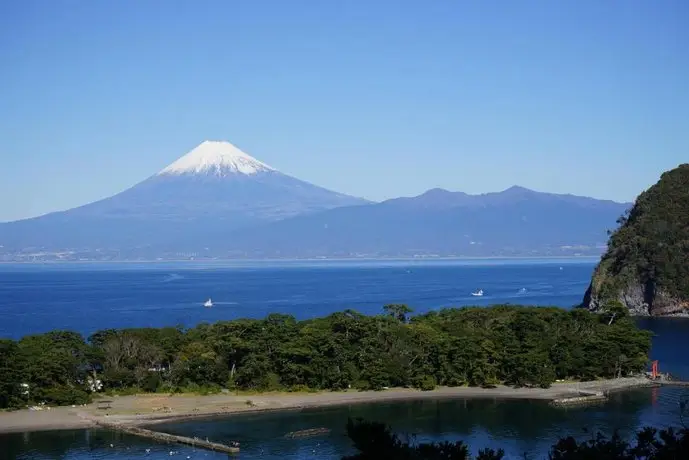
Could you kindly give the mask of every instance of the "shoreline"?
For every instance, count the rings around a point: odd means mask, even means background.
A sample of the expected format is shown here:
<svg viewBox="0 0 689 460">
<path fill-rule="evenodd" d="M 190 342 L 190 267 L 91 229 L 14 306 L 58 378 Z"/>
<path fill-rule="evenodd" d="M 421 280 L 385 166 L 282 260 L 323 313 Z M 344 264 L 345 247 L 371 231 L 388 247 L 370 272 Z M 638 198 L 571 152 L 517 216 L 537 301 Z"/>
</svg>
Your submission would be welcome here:
<svg viewBox="0 0 689 460">
<path fill-rule="evenodd" d="M 0 413 L 0 434 L 22 432 L 97 428 L 101 425 L 147 426 L 194 419 L 210 419 L 246 413 L 285 411 L 356 404 L 442 399 L 512 399 L 552 401 L 564 398 L 578 398 L 582 395 L 654 386 L 646 377 L 630 377 L 626 378 L 574 383 L 555 383 L 549 388 L 515 388 L 503 386 L 488 389 L 475 387 L 440 387 L 431 391 L 397 388 L 380 391 L 354 391 L 303 393 L 261 393 L 253 395 L 219 394 L 202 396 L 190 395 L 145 394 L 113 397 L 110 410 L 98 409 L 98 400 L 85 406 L 77 407 L 62 406 L 39 411 L 24 409 L 12 412 Z"/>
<path fill-rule="evenodd" d="M 165 259 L 159 260 L 155 259 L 129 260 L 57 260 L 35 261 L 0 261 L 0 265 L 14 265 L 85 264 L 135 264 L 198 263 L 236 264 L 247 263 L 300 262 L 342 262 L 361 261 L 366 262 L 389 261 L 405 262 L 432 261 L 509 260 L 553 260 L 572 261 L 577 260 L 577 264 L 582 259 L 589 259 L 592 263 L 601 258 L 602 254 L 596 255 L 529 256 L 441 256 L 435 257 L 429 256 L 411 257 L 358 257 L 320 258 L 316 257 L 310 258 L 275 258 L 257 259 L 253 258 L 241 259 Z"/>
</svg>

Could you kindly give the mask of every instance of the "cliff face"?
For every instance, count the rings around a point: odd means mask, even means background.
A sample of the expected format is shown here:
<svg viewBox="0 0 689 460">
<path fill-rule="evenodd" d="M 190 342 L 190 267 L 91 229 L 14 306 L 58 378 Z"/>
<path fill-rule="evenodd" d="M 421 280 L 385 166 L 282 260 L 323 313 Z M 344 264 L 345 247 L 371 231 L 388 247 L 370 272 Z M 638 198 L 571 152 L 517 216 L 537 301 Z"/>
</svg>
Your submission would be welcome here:
<svg viewBox="0 0 689 460">
<path fill-rule="evenodd" d="M 659 182 L 640 195 L 631 210 L 618 220 L 619 228 L 611 234 L 607 250 L 596 269 L 589 287 L 584 297 L 583 306 L 594 311 L 600 311 L 617 302 L 628 308 L 633 315 L 652 316 L 689 315 L 689 164 L 684 164 L 663 174 Z"/>
</svg>

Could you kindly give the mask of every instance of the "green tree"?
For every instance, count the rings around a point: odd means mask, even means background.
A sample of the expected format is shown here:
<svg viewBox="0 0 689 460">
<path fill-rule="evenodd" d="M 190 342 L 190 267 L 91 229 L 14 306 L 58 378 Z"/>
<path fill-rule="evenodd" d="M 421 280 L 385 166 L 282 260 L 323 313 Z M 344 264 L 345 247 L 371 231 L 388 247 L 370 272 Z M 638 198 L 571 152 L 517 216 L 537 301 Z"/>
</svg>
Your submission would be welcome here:
<svg viewBox="0 0 689 460">
<path fill-rule="evenodd" d="M 90 368 L 86 355 L 87 347 L 80 335 L 69 331 L 55 331 L 46 334 L 29 336 L 21 339 L 18 344 L 18 359 L 23 370 L 22 374 L 29 386 L 29 400 L 38 402 L 43 401 L 55 404 L 72 404 L 86 402 L 88 398 L 85 382 Z"/>
<path fill-rule="evenodd" d="M 273 314 L 261 320 L 245 319 L 200 325 L 186 330 L 179 328 L 147 328 L 100 331 L 92 335 L 87 344 L 79 334 L 62 331 L 25 337 L 18 342 L 2 342 L 0 353 L 0 383 L 2 404 L 8 405 L 17 400 L 17 381 L 30 384 L 31 400 L 67 403 L 86 395 L 89 379 L 97 377 L 111 390 L 135 389 L 156 392 L 159 388 L 203 391 L 223 387 L 258 390 L 279 389 L 379 389 L 396 386 L 428 389 L 438 385 L 454 386 L 461 385 L 489 386 L 500 383 L 518 386 L 548 386 L 557 378 L 590 380 L 599 377 L 618 377 L 642 371 L 647 364 L 651 336 L 621 314 L 613 320 L 579 309 L 571 311 L 548 307 L 498 306 L 488 308 L 447 309 L 407 318 L 408 308 L 387 307 L 385 315 L 367 316 L 348 310 L 320 318 L 298 321 L 292 316 Z"/>
<path fill-rule="evenodd" d="M 0 408 L 13 408 L 18 407 L 26 402 L 26 398 L 24 394 L 25 389 L 21 386 L 22 382 L 22 369 L 20 368 L 21 362 L 19 358 L 19 348 L 16 342 L 3 338 L 0 342 Z"/>
<path fill-rule="evenodd" d="M 404 304 L 388 304 L 383 307 L 383 309 L 386 314 L 403 323 L 406 323 L 408 319 L 407 315 L 413 312 L 413 309 Z"/>
<path fill-rule="evenodd" d="M 686 262 L 689 251 L 689 170 L 689 164 L 682 164 L 675 169 L 665 172 L 657 183 L 639 195 L 630 211 L 618 220 L 619 227 L 610 234 L 607 250 L 596 269 L 590 288 L 585 297 L 585 304 L 594 298 L 603 311 L 631 286 L 643 286 L 643 302 L 649 306 L 650 313 L 664 314 L 683 311 L 682 305 L 689 299 L 689 266 Z M 663 293 L 667 300 L 656 307 L 655 299 L 659 293 Z M 668 305 L 667 297 L 674 301 L 675 305 Z"/>
<path fill-rule="evenodd" d="M 635 441 L 631 442 L 625 440 L 616 432 L 609 439 L 599 433 L 590 440 L 578 441 L 571 437 L 562 438 L 553 445 L 549 453 L 549 460 L 677 460 L 689 458 L 689 430 L 684 429 L 677 431 L 672 429 L 658 430 L 651 428 L 645 428 L 637 432 Z M 471 457 L 467 446 L 461 441 L 437 443 L 422 443 L 404 442 L 384 424 L 350 419 L 347 424 L 347 434 L 358 452 L 353 455 L 343 457 L 343 460 L 441 460 L 469 460 Z M 479 452 L 475 460 L 499 460 L 504 458 L 504 449 L 483 448 Z"/>
<path fill-rule="evenodd" d="M 629 312 L 627 308 L 618 300 L 608 300 L 602 308 L 602 315 L 605 321 L 607 321 L 607 325 L 612 325 L 616 321 L 620 321 L 625 319 L 629 316 Z"/>
</svg>

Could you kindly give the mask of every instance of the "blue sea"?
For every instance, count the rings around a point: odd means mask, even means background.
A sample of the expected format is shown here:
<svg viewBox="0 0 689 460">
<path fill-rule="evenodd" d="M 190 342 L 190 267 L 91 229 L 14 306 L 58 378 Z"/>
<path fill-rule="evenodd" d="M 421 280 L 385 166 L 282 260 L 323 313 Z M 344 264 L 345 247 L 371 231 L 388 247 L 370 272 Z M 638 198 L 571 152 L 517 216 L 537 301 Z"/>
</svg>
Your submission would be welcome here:
<svg viewBox="0 0 689 460">
<path fill-rule="evenodd" d="M 0 265 L 0 337 L 18 338 L 24 335 L 56 329 L 74 330 L 86 335 L 105 328 L 176 326 L 192 326 L 199 323 L 247 317 L 260 318 L 272 312 L 290 314 L 300 319 L 322 316 L 349 308 L 367 314 L 381 313 L 383 304 L 406 303 L 420 313 L 443 307 L 503 303 L 570 306 L 580 303 L 595 263 L 595 259 L 530 260 L 478 259 L 474 260 L 413 261 L 327 261 L 305 262 L 169 263 Z M 214 308 L 202 308 L 208 297 L 213 300 Z M 484 291 L 484 297 L 475 297 L 470 294 L 479 288 Z"/>
<path fill-rule="evenodd" d="M 14 338 L 55 329 L 75 330 L 86 336 L 103 328 L 182 326 L 245 317 L 260 318 L 271 312 L 290 314 L 300 319 L 321 316 L 348 308 L 367 314 L 379 313 L 387 303 L 406 303 L 419 313 L 445 307 L 505 303 L 571 307 L 581 301 L 597 259 L 526 259 L 255 262 L 217 263 L 153 263 L 0 265 L 0 337 Z M 510 458 L 521 458 L 524 453 L 540 459 L 558 435 L 590 436 L 591 430 L 619 430 L 628 434 L 642 425 L 681 425 L 683 418 L 678 405 L 685 392 L 675 388 L 637 390 L 619 394 L 603 406 L 562 410 L 537 401 L 467 400 L 408 402 L 335 407 L 294 412 L 244 415 L 218 419 L 161 425 L 165 431 L 220 440 L 238 440 L 243 443 L 241 458 L 338 458 L 353 451 L 342 430 L 348 416 L 362 416 L 392 424 L 397 431 L 415 435 L 420 440 L 464 439 L 475 449 L 486 446 L 506 446 Z M 62 458 L 77 459 L 170 458 L 170 449 L 183 458 L 222 458 L 216 454 L 178 446 L 154 445 L 148 441 L 100 430 L 80 430 L 0 435 L 0 458 Z M 638 324 L 655 332 L 652 357 L 660 360 L 661 370 L 689 379 L 689 362 L 685 357 L 689 342 L 689 320 L 672 318 L 656 319 L 644 318 Z M 286 432 L 319 426 L 332 427 L 332 435 L 320 438 L 287 441 Z M 207 298 L 213 298 L 214 308 L 202 307 Z M 486 293 L 482 298 L 470 294 L 479 288 Z"/>
</svg>

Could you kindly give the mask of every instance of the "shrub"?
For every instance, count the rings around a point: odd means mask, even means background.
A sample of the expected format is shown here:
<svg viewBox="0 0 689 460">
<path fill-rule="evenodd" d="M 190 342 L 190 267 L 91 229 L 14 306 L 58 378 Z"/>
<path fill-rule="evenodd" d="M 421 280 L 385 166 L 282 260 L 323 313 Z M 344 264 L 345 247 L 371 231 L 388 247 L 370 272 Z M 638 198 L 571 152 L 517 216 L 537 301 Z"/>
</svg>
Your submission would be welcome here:
<svg viewBox="0 0 689 460">
<path fill-rule="evenodd" d="M 50 405 L 66 405 L 85 404 L 90 402 L 91 398 L 89 393 L 82 389 L 68 386 L 56 386 L 44 390 L 36 395 L 36 399 L 40 399 Z"/>
<path fill-rule="evenodd" d="M 435 377 L 429 375 L 420 376 L 415 378 L 413 384 L 414 387 L 423 391 L 430 391 L 435 389 L 437 385 L 437 381 L 436 381 Z"/>
</svg>

